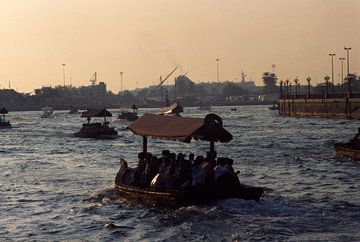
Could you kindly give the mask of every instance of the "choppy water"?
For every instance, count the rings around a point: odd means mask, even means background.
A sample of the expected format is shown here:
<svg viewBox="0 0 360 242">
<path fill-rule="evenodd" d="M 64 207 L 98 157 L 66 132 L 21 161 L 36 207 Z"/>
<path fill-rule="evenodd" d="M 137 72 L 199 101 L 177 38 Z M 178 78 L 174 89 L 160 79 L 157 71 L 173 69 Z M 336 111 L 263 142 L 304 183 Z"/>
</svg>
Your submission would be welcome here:
<svg viewBox="0 0 360 242">
<path fill-rule="evenodd" d="M 259 203 L 237 199 L 227 199 L 210 206 L 194 206 L 173 210 L 149 208 L 139 205 L 129 205 L 120 200 L 113 188 L 113 181 L 118 170 L 120 156 L 126 159 L 134 166 L 137 154 L 141 149 L 141 138 L 124 129 L 125 125 L 121 123 L 112 123 L 121 134 L 117 140 L 92 140 L 75 138 L 72 134 L 80 128 L 82 121 L 78 115 L 69 115 L 65 112 L 56 111 L 54 119 L 40 119 L 40 112 L 12 112 L 9 116 L 14 128 L 10 130 L 0 130 L 0 240 L 57 240 L 68 239 L 109 241 L 116 240 L 128 241 L 149 240 L 189 241 L 274 240 L 307 241 L 311 240 L 360 241 L 360 198 L 359 194 L 360 174 L 360 163 L 342 158 L 334 158 L 333 143 L 341 141 L 346 141 L 355 134 L 360 122 L 352 120 L 315 119 L 280 117 L 265 106 L 244 106 L 230 112 L 230 107 L 213 107 L 213 112 L 221 116 L 226 127 L 234 136 L 234 140 L 227 144 L 216 144 L 219 156 L 229 156 L 235 160 L 235 169 L 240 170 L 240 180 L 247 184 L 267 187 L 267 192 Z M 179 152 L 205 154 L 209 144 L 196 141 L 189 144 L 149 139 L 149 152 L 158 153 L 164 148 Z M 194 108 L 185 110 L 184 116 L 205 116 L 203 111 Z M 117 224 L 117 228 L 105 228 L 110 223 Z"/>
</svg>

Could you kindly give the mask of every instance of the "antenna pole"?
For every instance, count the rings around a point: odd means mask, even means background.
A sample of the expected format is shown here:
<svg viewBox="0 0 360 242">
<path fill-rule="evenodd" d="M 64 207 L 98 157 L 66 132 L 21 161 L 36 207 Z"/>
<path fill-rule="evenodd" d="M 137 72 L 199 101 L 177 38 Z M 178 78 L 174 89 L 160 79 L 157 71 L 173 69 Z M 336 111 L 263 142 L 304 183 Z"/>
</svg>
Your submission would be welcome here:
<svg viewBox="0 0 360 242">
<path fill-rule="evenodd" d="M 62 64 L 63 68 L 63 84 L 64 88 L 66 83 L 65 82 L 65 65 L 67 64 Z"/>
</svg>

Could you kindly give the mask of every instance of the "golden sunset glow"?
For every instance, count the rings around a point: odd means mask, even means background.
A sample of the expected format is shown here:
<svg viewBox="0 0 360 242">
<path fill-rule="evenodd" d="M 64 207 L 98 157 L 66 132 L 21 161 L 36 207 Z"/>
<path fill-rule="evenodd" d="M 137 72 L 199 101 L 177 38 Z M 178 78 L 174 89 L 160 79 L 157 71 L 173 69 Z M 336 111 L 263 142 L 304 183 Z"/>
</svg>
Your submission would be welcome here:
<svg viewBox="0 0 360 242">
<path fill-rule="evenodd" d="M 271 65 L 276 64 L 275 71 L 280 79 L 293 79 L 297 76 L 305 84 L 305 79 L 309 74 L 315 82 L 322 82 L 324 76 L 331 74 L 331 65 L 329 53 L 336 53 L 335 72 L 336 82 L 340 71 L 339 57 L 346 57 L 344 46 L 352 47 L 350 54 L 350 71 L 360 73 L 360 0 L 354 0 L 227 0 L 223 1 L 207 0 L 107 0 L 103 1 L 87 0 L 1 0 L 0 5 L 0 33 L 1 39 L 0 62 L 0 88 L 7 87 L 10 80 L 12 87 L 23 92 L 30 92 L 37 87 L 63 84 L 63 63 L 65 63 L 66 83 L 78 86 L 90 84 L 89 80 L 93 72 L 97 72 L 100 80 L 106 82 L 110 90 L 116 92 L 120 91 L 120 72 L 123 72 L 124 89 L 132 89 L 158 83 L 160 75 L 165 75 L 179 65 L 178 75 L 187 72 L 190 79 L 195 82 L 216 81 L 216 58 L 220 59 L 220 80 L 239 80 L 241 70 L 248 74 L 258 85 L 262 84 L 261 76 L 264 71 L 271 71 Z"/>
</svg>

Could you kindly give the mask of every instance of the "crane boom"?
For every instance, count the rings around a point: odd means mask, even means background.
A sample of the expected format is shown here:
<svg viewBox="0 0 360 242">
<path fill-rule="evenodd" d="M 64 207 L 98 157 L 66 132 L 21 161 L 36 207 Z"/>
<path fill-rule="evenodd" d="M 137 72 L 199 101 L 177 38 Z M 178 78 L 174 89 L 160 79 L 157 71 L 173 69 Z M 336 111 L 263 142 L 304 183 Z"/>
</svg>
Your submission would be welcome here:
<svg viewBox="0 0 360 242">
<path fill-rule="evenodd" d="M 164 79 L 160 81 L 160 84 L 155 87 L 147 96 L 149 96 L 155 92 L 155 90 L 156 90 L 170 77 L 178 68 L 179 67 L 175 67 Z"/>
</svg>

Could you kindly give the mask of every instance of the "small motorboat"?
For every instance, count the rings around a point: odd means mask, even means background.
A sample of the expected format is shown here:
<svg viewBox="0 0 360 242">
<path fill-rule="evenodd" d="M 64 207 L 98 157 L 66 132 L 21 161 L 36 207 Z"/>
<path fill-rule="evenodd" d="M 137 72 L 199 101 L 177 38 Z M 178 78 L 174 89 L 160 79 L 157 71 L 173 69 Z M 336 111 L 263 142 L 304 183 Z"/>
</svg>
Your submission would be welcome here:
<svg viewBox="0 0 360 242">
<path fill-rule="evenodd" d="M 2 114 L 2 117 L 0 117 L 0 127 L 1 129 L 6 128 L 10 128 L 12 127 L 9 121 L 6 121 L 5 116 L 6 113 L 7 115 L 8 111 L 4 106 L 1 110 L 0 108 L 0 114 Z"/>
<path fill-rule="evenodd" d="M 360 159 L 360 147 L 356 147 L 350 143 L 337 143 L 334 145 L 334 149 L 335 151 L 337 156 L 346 157 L 348 157 L 354 159 Z"/>
<path fill-rule="evenodd" d="M 199 110 L 210 111 L 212 108 L 211 104 L 209 103 L 200 103 L 199 108 Z"/>
<path fill-rule="evenodd" d="M 134 174 L 136 168 L 128 168 L 125 160 L 121 158 L 121 165 L 118 173 L 115 179 L 115 189 L 119 192 L 120 197 L 132 203 L 140 203 L 148 206 L 177 207 L 199 204 L 207 204 L 220 199 L 231 198 L 236 198 L 259 201 L 264 192 L 263 188 L 257 187 L 252 187 L 241 184 L 235 172 L 231 177 L 230 182 L 225 186 L 215 181 L 207 183 L 205 185 L 171 188 L 160 188 L 149 186 L 137 185 L 133 182 Z M 229 142 L 233 137 L 227 130 L 222 127 L 222 121 L 220 117 L 214 114 L 209 114 L 204 118 L 194 118 L 171 116 L 162 116 L 147 113 L 127 127 L 135 134 L 143 137 L 143 154 L 147 154 L 147 137 L 151 137 L 186 142 L 190 142 L 192 138 L 199 140 L 210 141 L 210 149 L 209 154 L 216 154 L 214 147 L 214 142 Z M 156 177 L 150 179 L 154 180 Z"/>
<path fill-rule="evenodd" d="M 42 107 L 43 115 L 42 113 L 41 118 L 52 118 L 53 116 L 53 108 L 47 106 L 43 108 Z"/>
<path fill-rule="evenodd" d="M 360 128 L 358 128 L 358 132 L 353 139 L 346 143 L 337 143 L 334 145 L 334 149 L 336 154 L 336 156 L 347 157 L 354 159 L 360 159 L 360 139 L 359 141 L 360 133 Z"/>
<path fill-rule="evenodd" d="M 177 116 L 181 116 L 181 114 L 180 113 L 184 111 L 184 109 L 182 105 L 178 102 L 176 102 L 171 105 L 166 107 L 161 108 L 161 110 L 156 114 L 159 115 L 164 115 Z"/>
<path fill-rule="evenodd" d="M 131 110 L 128 108 L 124 108 L 120 109 L 120 111 L 118 115 L 117 119 L 121 120 L 125 120 L 129 122 L 132 122 L 138 119 L 137 111 L 138 109 L 136 105 L 135 104 L 131 106 Z"/>
<path fill-rule="evenodd" d="M 86 117 L 88 122 L 83 124 L 81 129 L 80 131 L 73 134 L 77 137 L 86 138 L 107 139 L 112 139 L 117 137 L 118 135 L 117 131 L 112 127 L 109 127 L 109 122 L 107 122 L 106 117 L 111 117 L 112 115 L 110 112 L 105 109 L 100 110 L 98 109 L 88 109 L 87 111 L 83 112 L 82 111 L 81 117 Z M 92 123 L 90 122 L 92 117 L 101 117 L 105 118 L 103 123 L 98 122 Z"/>
<path fill-rule="evenodd" d="M 269 110 L 278 110 L 279 108 L 278 103 L 275 101 L 274 101 L 272 106 L 269 107 Z"/>
<path fill-rule="evenodd" d="M 71 107 L 68 113 L 69 114 L 78 114 L 79 113 L 78 108 L 72 107 Z"/>
</svg>

